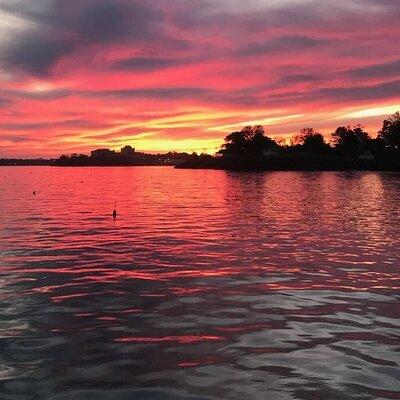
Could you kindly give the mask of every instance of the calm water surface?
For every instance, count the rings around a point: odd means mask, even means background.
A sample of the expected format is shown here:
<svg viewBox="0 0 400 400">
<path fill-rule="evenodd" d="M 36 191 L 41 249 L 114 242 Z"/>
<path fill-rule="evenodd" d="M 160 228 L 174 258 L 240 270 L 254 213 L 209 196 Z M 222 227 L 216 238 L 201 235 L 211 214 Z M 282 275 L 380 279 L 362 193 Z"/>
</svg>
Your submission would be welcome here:
<svg viewBox="0 0 400 400">
<path fill-rule="evenodd" d="M 400 399 L 400 174 L 371 173 L 279 173 L 245 174 L 216 171 L 174 170 L 170 168 L 100 168 L 2 167 L 0 173 L 0 398 L 9 400 L 52 399 L 108 399 L 180 400 L 221 399 Z M 111 214 L 116 199 L 118 216 L 114 223 Z"/>
</svg>

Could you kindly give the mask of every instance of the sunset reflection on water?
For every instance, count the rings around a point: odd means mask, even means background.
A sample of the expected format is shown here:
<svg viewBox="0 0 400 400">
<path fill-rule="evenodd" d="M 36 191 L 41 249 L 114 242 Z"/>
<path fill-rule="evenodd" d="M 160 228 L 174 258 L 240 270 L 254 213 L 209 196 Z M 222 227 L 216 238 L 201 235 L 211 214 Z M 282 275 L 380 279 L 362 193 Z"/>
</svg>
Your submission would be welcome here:
<svg viewBox="0 0 400 400">
<path fill-rule="evenodd" d="M 214 171 L 177 170 L 167 167 L 117 168 L 96 168 L 0 167 L 0 349 L 0 397 L 36 399 L 126 398 L 153 399 L 371 399 L 395 399 L 400 397 L 400 329 L 399 310 L 400 178 L 400 174 L 363 172 L 280 172 L 255 174 Z M 113 222 L 112 209 L 117 200 L 118 218 Z"/>
</svg>

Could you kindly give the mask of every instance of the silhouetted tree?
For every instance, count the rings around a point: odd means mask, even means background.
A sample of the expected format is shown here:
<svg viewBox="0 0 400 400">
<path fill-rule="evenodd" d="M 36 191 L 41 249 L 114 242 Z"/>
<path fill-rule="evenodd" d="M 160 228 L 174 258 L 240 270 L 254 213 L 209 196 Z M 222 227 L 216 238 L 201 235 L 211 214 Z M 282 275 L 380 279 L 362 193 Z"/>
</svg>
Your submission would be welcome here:
<svg viewBox="0 0 400 400">
<path fill-rule="evenodd" d="M 297 147 L 297 150 L 311 153 L 322 154 L 328 153 L 332 148 L 325 141 L 324 137 L 321 133 L 316 131 L 312 128 L 308 127 L 301 130 L 299 134 L 294 136 L 291 141 L 292 146 Z"/>
<path fill-rule="evenodd" d="M 225 142 L 222 146 L 221 150 L 218 153 L 222 155 L 239 156 L 244 154 L 246 145 L 246 140 L 243 133 L 237 131 L 230 134 L 225 137 Z"/>
<path fill-rule="evenodd" d="M 400 113 L 397 112 L 387 119 L 384 120 L 382 129 L 378 133 L 378 140 L 381 140 L 385 149 L 393 153 L 400 153 Z"/>
<path fill-rule="evenodd" d="M 364 152 L 367 148 L 368 142 L 370 138 L 367 132 L 364 131 L 362 125 L 357 125 L 352 128 L 349 126 L 343 127 L 345 126 L 339 127 L 333 132 L 331 136 L 336 150 L 341 154 L 350 157 L 357 157 Z"/>
<path fill-rule="evenodd" d="M 282 137 L 277 137 L 274 139 L 278 146 L 281 147 L 286 147 L 288 145 L 287 140 L 286 138 Z"/>
<path fill-rule="evenodd" d="M 257 125 L 259 126 L 246 126 L 239 132 L 234 132 L 226 136 L 224 144 L 218 154 L 225 156 L 236 157 L 253 156 L 262 156 L 279 147 L 277 143 L 272 139 L 266 136 L 263 126 Z"/>
</svg>

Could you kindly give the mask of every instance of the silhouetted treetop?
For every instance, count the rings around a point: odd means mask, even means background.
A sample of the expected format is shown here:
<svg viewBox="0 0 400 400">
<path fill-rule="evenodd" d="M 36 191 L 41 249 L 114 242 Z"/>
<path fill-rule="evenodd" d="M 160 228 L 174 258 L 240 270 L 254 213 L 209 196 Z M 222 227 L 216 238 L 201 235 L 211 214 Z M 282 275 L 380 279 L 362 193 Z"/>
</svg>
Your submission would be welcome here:
<svg viewBox="0 0 400 400">
<path fill-rule="evenodd" d="M 378 139 L 382 141 L 386 149 L 392 152 L 400 152 L 400 113 L 397 112 L 388 118 L 383 121 L 383 125 L 382 129 L 378 133 Z"/>
<path fill-rule="evenodd" d="M 325 141 L 323 134 L 317 131 L 310 127 L 302 129 L 297 135 L 294 135 L 291 141 L 291 145 L 297 147 L 299 151 L 301 151 L 319 154 L 326 153 L 331 150 L 330 146 Z"/>
<path fill-rule="evenodd" d="M 331 137 L 335 148 L 340 154 L 345 155 L 351 157 L 356 157 L 363 153 L 367 148 L 367 144 L 370 139 L 368 133 L 364 131 L 362 125 L 357 125 L 353 127 L 347 126 L 343 126 L 339 127 L 332 133 Z"/>
<path fill-rule="evenodd" d="M 219 155 L 232 157 L 255 156 L 261 156 L 278 148 L 278 144 L 272 139 L 266 136 L 263 126 L 258 125 L 256 126 L 246 126 L 240 131 L 233 132 L 225 137 L 225 142 L 218 153 Z"/>
</svg>

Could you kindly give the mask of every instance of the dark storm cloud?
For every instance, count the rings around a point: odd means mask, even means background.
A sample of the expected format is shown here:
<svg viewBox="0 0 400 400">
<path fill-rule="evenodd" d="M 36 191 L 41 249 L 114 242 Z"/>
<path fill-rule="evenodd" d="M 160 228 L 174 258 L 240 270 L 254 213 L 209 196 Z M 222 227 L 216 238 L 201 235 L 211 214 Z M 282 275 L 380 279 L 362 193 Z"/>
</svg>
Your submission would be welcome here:
<svg viewBox="0 0 400 400">
<path fill-rule="evenodd" d="M 163 20 L 163 15 L 148 4 L 137 1 L 113 0 L 101 1 L 97 0 L 82 0 L 78 2 L 55 0 L 46 1 L 38 0 L 33 5 L 31 1 L 24 0 L 11 5 L 4 1 L 0 5 L 0 10 L 6 11 L 30 22 L 22 32 L 17 33 L 2 55 L 2 62 L 9 69 L 18 69 L 36 75 L 45 75 L 60 58 L 86 46 L 140 41 L 142 43 L 157 37 L 162 42 L 164 38 L 171 45 L 173 39 L 164 35 L 158 23 Z M 176 41 L 175 46 L 182 45 L 182 41 Z"/>
</svg>

